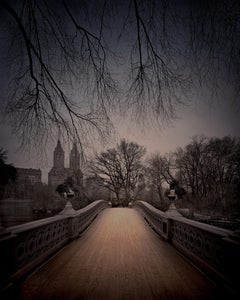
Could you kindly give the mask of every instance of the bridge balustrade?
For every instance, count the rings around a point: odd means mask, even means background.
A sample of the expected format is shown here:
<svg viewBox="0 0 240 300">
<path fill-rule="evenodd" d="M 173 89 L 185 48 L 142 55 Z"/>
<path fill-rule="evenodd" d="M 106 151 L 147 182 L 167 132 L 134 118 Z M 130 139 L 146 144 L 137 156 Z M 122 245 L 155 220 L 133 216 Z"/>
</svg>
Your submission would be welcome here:
<svg viewBox="0 0 240 300">
<path fill-rule="evenodd" d="M 72 207 L 70 203 L 68 203 L 63 211 L 56 216 L 15 226 L 9 227 L 5 231 L 4 229 L 0 230 L 0 291 L 7 283 L 12 282 L 22 277 L 42 263 L 51 255 L 62 247 L 71 240 L 75 238 L 85 230 L 102 209 L 106 208 L 108 205 L 106 201 L 102 200 L 99 200 L 94 202 L 82 209 L 75 211 Z"/>
<path fill-rule="evenodd" d="M 187 258 L 207 274 L 222 283 L 235 290 L 239 290 L 239 276 L 236 276 L 240 268 L 240 236 L 238 231 L 233 231 L 191 220 L 180 216 L 168 216 L 168 214 L 158 210 L 148 203 L 141 201 L 136 201 L 134 207 L 138 209 L 152 229 L 158 233 L 161 237 L 165 239 L 181 252 Z"/>
</svg>

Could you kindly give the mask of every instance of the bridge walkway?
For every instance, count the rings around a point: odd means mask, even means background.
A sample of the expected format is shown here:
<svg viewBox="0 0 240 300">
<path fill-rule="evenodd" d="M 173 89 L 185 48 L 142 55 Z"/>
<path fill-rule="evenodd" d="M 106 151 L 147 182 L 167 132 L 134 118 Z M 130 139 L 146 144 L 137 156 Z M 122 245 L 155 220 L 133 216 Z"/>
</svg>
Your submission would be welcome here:
<svg viewBox="0 0 240 300">
<path fill-rule="evenodd" d="M 136 299 L 140 300 L 163 299 L 185 300 L 192 299 L 200 300 L 217 299 L 230 299 L 224 296 L 222 290 L 197 269 L 182 257 L 175 249 L 153 232 L 136 210 L 127 208 L 110 208 L 103 211 L 88 229 L 78 238 L 64 248 L 11 292 L 10 299 L 41 299 L 87 299 L 102 300 L 115 299 L 129 300 Z"/>
</svg>

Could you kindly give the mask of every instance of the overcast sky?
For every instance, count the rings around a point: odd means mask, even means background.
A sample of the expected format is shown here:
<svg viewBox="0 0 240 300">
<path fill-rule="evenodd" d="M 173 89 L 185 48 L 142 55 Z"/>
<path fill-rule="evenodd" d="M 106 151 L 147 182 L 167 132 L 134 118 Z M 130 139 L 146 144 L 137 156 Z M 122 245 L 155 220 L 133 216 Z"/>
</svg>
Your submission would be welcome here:
<svg viewBox="0 0 240 300">
<path fill-rule="evenodd" d="M 196 90 L 192 90 L 192 96 L 187 106 L 178 106 L 176 111 L 177 117 L 167 127 L 151 126 L 146 126 L 143 128 L 132 120 L 128 118 L 116 116 L 112 119 L 117 131 L 117 137 L 111 141 L 105 148 L 114 146 L 121 138 L 136 142 L 146 147 L 148 154 L 158 151 L 163 154 L 170 151 L 174 151 L 179 146 L 183 147 L 190 142 L 191 137 L 202 134 L 211 137 L 222 137 L 226 135 L 236 136 L 240 136 L 240 106 L 235 98 L 233 101 L 232 93 L 228 89 L 222 88 L 220 100 L 212 100 L 210 96 Z M 33 148 L 31 152 L 27 151 L 23 152 L 18 150 L 21 140 L 18 140 L 11 132 L 10 127 L 2 122 L 0 122 L 0 146 L 8 151 L 8 162 L 13 164 L 18 167 L 35 168 L 41 168 L 43 175 L 43 181 L 47 183 L 47 174 L 52 166 L 53 152 L 55 146 L 57 142 L 56 140 L 50 140 L 46 146 L 46 153 L 39 156 L 36 155 L 37 151 Z M 6 35 L 4 29 L 4 14 L 0 11 L 0 44 L 1 48 L 0 55 L 0 87 L 1 91 L 0 98 L 1 102 L 5 99 L 3 91 L 7 86 L 8 71 L 12 71 L 8 67 L 8 51 L 6 51 Z M 65 165 L 67 168 L 69 163 L 68 159 L 71 146 L 64 144 L 65 156 Z M 124 50 L 124 48 L 129 41 L 125 41 L 125 44 L 120 45 L 118 49 Z M 90 149 L 87 151 L 105 149 L 98 145 L 97 149 Z M 227 78 L 223 78 L 223 84 L 226 79 L 231 83 L 231 78 Z M 1 121 L 3 120 L 4 113 L 0 112 Z M 119 26 L 119 23 L 114 18 L 114 24 Z M 122 17 L 120 12 L 117 16 Z M 110 37 L 108 32 L 106 38 Z M 123 3 L 128 3 L 128 1 L 123 1 Z"/>
<path fill-rule="evenodd" d="M 203 134 L 209 137 L 215 136 L 220 137 L 227 135 L 236 136 L 240 136 L 240 112 L 236 104 L 227 101 L 210 106 L 208 103 L 195 101 L 192 105 L 180 109 L 178 114 L 179 118 L 172 122 L 172 124 L 165 128 L 146 128 L 143 131 L 138 124 L 128 121 L 126 122 L 122 119 L 116 121 L 119 139 L 124 137 L 130 141 L 134 141 L 147 148 L 147 154 L 158 151 L 163 154 L 174 150 L 179 146 L 183 147 L 190 142 L 192 136 Z M 43 181 L 47 182 L 47 174 L 52 166 L 52 159 L 55 141 L 48 145 L 47 154 L 48 161 L 43 154 L 43 157 L 36 157 L 34 152 L 30 153 L 26 152 L 17 151 L 19 143 L 8 127 L 1 125 L 0 134 L 0 146 L 8 151 L 8 161 L 18 167 L 24 167 L 41 168 L 42 172 Z M 65 150 L 65 164 L 68 168 L 69 147 L 63 146 Z M 104 147 L 111 147 L 112 145 L 110 144 Z M 115 139 L 112 143 L 113 145 L 117 140 Z"/>
</svg>

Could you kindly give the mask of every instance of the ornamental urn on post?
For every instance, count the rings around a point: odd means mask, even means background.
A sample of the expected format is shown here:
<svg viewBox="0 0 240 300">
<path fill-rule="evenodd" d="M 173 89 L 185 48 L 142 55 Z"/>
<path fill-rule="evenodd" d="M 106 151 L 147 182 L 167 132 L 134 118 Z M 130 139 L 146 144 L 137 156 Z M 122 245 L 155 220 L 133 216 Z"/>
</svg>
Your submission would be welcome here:
<svg viewBox="0 0 240 300">
<path fill-rule="evenodd" d="M 169 188 L 169 192 L 167 196 L 170 202 L 170 205 L 167 211 L 166 212 L 167 215 L 170 216 L 181 216 L 181 215 L 177 210 L 176 206 L 175 205 L 175 201 L 176 201 L 178 197 L 175 190 L 175 181 L 173 181 L 172 183 L 171 181 Z"/>
</svg>

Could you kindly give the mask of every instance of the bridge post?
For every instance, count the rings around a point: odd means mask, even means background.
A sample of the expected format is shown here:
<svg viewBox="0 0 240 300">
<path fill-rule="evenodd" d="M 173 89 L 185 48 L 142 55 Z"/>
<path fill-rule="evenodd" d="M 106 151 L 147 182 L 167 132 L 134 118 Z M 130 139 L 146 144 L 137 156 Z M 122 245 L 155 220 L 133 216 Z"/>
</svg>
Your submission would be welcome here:
<svg viewBox="0 0 240 300">
<path fill-rule="evenodd" d="M 240 251 L 240 230 L 236 230 L 231 233 L 226 237 L 222 238 L 223 242 L 224 256 L 224 265 L 225 271 L 227 274 L 228 279 L 234 286 L 237 290 L 240 295 L 239 277 L 234 270 L 240 270 L 240 261 L 239 257 Z"/>
<path fill-rule="evenodd" d="M 170 218 L 168 218 L 167 221 L 167 241 L 171 243 L 173 235 L 173 220 Z"/>
<path fill-rule="evenodd" d="M 73 207 L 70 201 L 68 201 L 65 206 L 63 210 L 59 213 L 59 215 L 63 215 L 69 217 L 68 220 L 68 234 L 69 240 L 73 240 L 77 235 L 77 226 L 78 228 L 77 220 L 76 215 L 77 217 L 77 212 Z"/>
<path fill-rule="evenodd" d="M 63 209 L 59 214 L 59 215 L 63 215 L 67 216 L 72 215 L 76 215 L 76 211 L 72 206 L 71 202 L 69 201 L 68 201 Z"/>
<path fill-rule="evenodd" d="M 175 207 L 175 202 L 177 199 L 177 194 L 175 192 L 175 188 L 172 188 L 170 184 L 170 191 L 168 195 L 168 198 L 170 202 L 170 205 L 168 209 L 165 214 L 168 216 L 166 217 L 182 217 L 182 216 L 177 210 L 176 205 Z"/>
<path fill-rule="evenodd" d="M 6 229 L 2 227 L 0 227 L 0 245 L 1 243 L 0 252 L 1 263 L 0 274 L 0 293 L 6 284 L 7 284 L 9 276 L 11 275 L 14 270 L 14 242 L 16 235 L 11 233 L 11 232 Z"/>
</svg>

